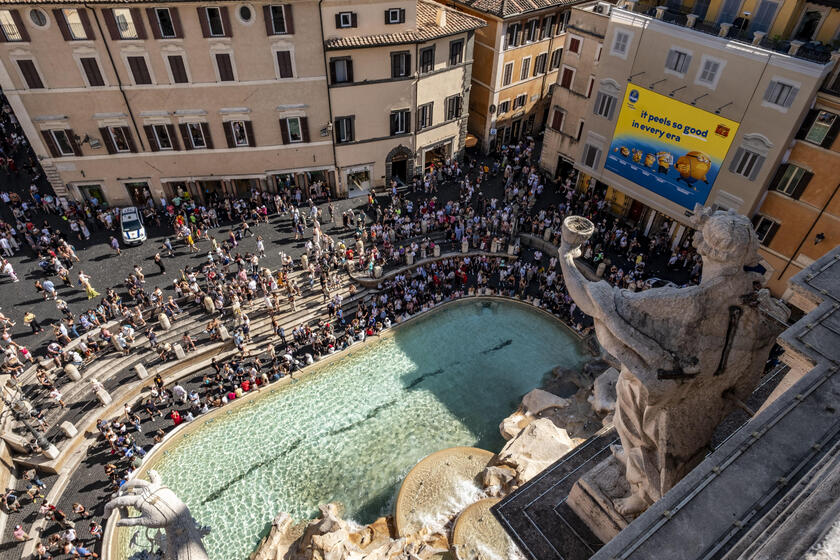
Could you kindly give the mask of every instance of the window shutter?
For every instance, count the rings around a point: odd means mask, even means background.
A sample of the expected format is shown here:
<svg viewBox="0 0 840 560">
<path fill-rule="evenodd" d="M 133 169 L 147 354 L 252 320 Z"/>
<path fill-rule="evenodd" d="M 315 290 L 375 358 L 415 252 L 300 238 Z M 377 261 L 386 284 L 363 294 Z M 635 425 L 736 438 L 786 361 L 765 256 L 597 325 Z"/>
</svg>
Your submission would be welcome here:
<svg viewBox="0 0 840 560">
<path fill-rule="evenodd" d="M 404 8 L 400 8 L 399 11 L 399 19 L 400 23 L 404 23 L 405 21 L 405 10 Z"/>
<path fill-rule="evenodd" d="M 281 132 L 281 144 L 285 144 L 289 143 L 289 137 L 287 120 L 285 118 L 281 118 L 279 121 Z"/>
<path fill-rule="evenodd" d="M 336 83 L 336 71 L 335 66 L 336 62 L 333 60 L 329 62 L 330 82 L 332 84 Z"/>
<path fill-rule="evenodd" d="M 141 12 L 139 8 L 131 8 L 130 11 L 133 22 L 137 33 L 138 39 L 143 40 L 147 39 L 147 35 L 145 27 L 142 19 Z"/>
<path fill-rule="evenodd" d="M 112 40 L 116 41 L 121 39 L 113 12 L 113 9 L 109 8 L 102 9 L 102 11 L 105 22 L 110 36 Z"/>
<path fill-rule="evenodd" d="M 186 150 L 190 150 L 194 149 L 190 137 L 187 125 L 186 123 L 179 124 L 179 128 L 182 138 L 184 146 Z M 201 8 L 198 9 L 201 10 Z"/>
<path fill-rule="evenodd" d="M 398 113 L 391 113 L 390 116 L 390 135 L 392 136 L 396 133 L 397 127 L 397 125 Z"/>
<path fill-rule="evenodd" d="M 176 38 L 183 38 L 184 36 L 180 18 L 178 8 L 173 7 L 169 7 L 169 10 Z"/>
<path fill-rule="evenodd" d="M 253 126 L 251 121 L 245 121 L 244 124 L 248 140 L 249 147 L 255 147 L 257 146 L 254 135 L 253 130 Z"/>
<path fill-rule="evenodd" d="M 231 122 L 223 122 L 223 128 L 228 148 L 234 148 L 235 144 L 233 135 L 232 124 Z"/>
<path fill-rule="evenodd" d="M 686 73 L 688 70 L 692 57 L 691 55 L 687 55 L 684 59 L 682 64 L 679 70 L 680 73 Z"/>
<path fill-rule="evenodd" d="M 790 164 L 783 164 L 778 167 L 773 178 L 769 184 L 769 189 L 778 190 L 780 186 L 780 182 Z"/>
<path fill-rule="evenodd" d="M 26 28 L 19 14 L 18 10 L 14 9 L 8 10 L 17 28 L 23 42 L 30 42 L 30 37 Z"/>
<path fill-rule="evenodd" d="M 88 14 L 88 10 L 84 8 L 77 8 L 78 14 L 84 30 L 86 38 L 90 40 L 94 40 L 94 35 L 93 31 Z"/>
<path fill-rule="evenodd" d="M 310 143 L 310 137 L 307 117 L 299 117 L 301 132 L 302 138 L 303 143 Z"/>
<path fill-rule="evenodd" d="M 764 101 L 770 102 L 775 96 L 776 90 L 779 86 L 779 83 L 775 81 L 771 81 L 766 89 L 764 97 Z"/>
<path fill-rule="evenodd" d="M 65 133 L 67 137 L 75 156 L 81 156 L 82 154 L 80 147 L 76 139 L 75 132 L 71 129 L 65 129 Z"/>
<path fill-rule="evenodd" d="M 348 82 L 354 82 L 353 73 L 353 64 L 351 59 L 346 60 L 347 68 L 347 72 Z"/>
<path fill-rule="evenodd" d="M 608 120 L 612 120 L 614 115 L 615 109 L 617 105 L 617 103 L 616 98 L 612 97 L 613 96 L 608 96 L 608 100 L 609 106 L 607 118 Z"/>
<path fill-rule="evenodd" d="M 416 130 L 420 131 L 422 128 L 423 123 L 422 122 L 422 118 L 421 116 L 423 111 L 422 106 L 417 108 L 416 115 Z"/>
<path fill-rule="evenodd" d="M 384 23 L 387 24 L 385 25 L 390 24 L 389 12 L 390 11 L 386 9 L 384 12 Z"/>
<path fill-rule="evenodd" d="M 814 175 L 815 174 L 809 171 L 805 171 L 790 196 L 795 199 L 799 199 Z"/>
<path fill-rule="evenodd" d="M 562 131 L 563 113 L 559 110 L 556 109 L 554 115 L 552 122 L 552 128 L 558 132 Z"/>
<path fill-rule="evenodd" d="M 210 32 L 209 23 L 207 17 L 207 13 L 205 7 L 197 7 L 198 16 L 202 33 L 204 38 L 208 38 L 211 36 Z"/>
<path fill-rule="evenodd" d="M 39 74 L 32 60 L 18 60 L 17 62 L 28 88 L 31 89 L 42 89 L 44 86 Z"/>
<path fill-rule="evenodd" d="M 209 125 L 206 121 L 201 123 L 201 128 L 204 136 L 207 149 L 214 149 L 212 138 L 210 134 Z"/>
<path fill-rule="evenodd" d="M 156 138 L 154 133 L 153 126 L 149 125 L 144 125 L 144 131 L 146 135 L 151 151 L 155 152 L 159 151 L 159 146 Z"/>
<path fill-rule="evenodd" d="M 43 137 L 48 150 L 53 158 L 60 157 L 60 154 L 52 136 L 51 132 L 47 130 L 43 130 L 41 133 Z"/>
<path fill-rule="evenodd" d="M 791 106 L 799 91 L 799 88 L 793 87 L 790 91 L 787 97 L 784 101 L 783 106 L 785 107 L 789 107 Z"/>
<path fill-rule="evenodd" d="M 98 128 L 102 139 L 108 153 L 111 154 L 117 153 L 115 147 L 109 131 L 107 127 Z"/>
<path fill-rule="evenodd" d="M 179 144 L 178 139 L 175 133 L 175 127 L 171 124 L 167 124 L 166 127 L 173 149 L 174 150 L 178 151 L 181 149 Z"/>
<path fill-rule="evenodd" d="M 274 35 L 273 23 L 272 19 L 271 10 L 271 6 L 266 4 L 263 8 L 263 12 L 266 31 L 267 35 L 270 36 Z"/>
<path fill-rule="evenodd" d="M 147 17 L 152 34 L 154 39 L 161 39 L 161 33 L 155 9 L 153 8 L 147 8 L 146 11 Z"/>
<path fill-rule="evenodd" d="M 357 14 L 356 12 L 352 12 L 351 15 L 351 27 L 356 28 L 358 27 Z"/>
<path fill-rule="evenodd" d="M 52 11 L 62 36 L 65 41 L 69 41 L 73 40 L 73 39 L 68 26 L 62 10 L 60 9 L 53 9 Z"/>
<path fill-rule="evenodd" d="M 763 245 L 768 246 L 777 232 L 779 228 L 779 223 L 774 221 L 767 233 L 766 233 L 762 242 Z"/>
<path fill-rule="evenodd" d="M 744 155 L 745 150 L 739 146 L 736 151 L 734 156 L 731 161 L 729 167 L 729 172 L 735 173 L 737 167 Z"/>
<path fill-rule="evenodd" d="M 220 81 L 234 81 L 234 77 L 230 53 L 218 53 L 215 55 Z"/>
<path fill-rule="evenodd" d="M 286 34 L 294 34 L 294 27 L 293 6 L 290 4 L 283 4 L 284 15 L 286 28 Z"/>
<path fill-rule="evenodd" d="M 755 180 L 762 167 L 764 162 L 766 158 L 763 156 L 757 156 L 749 177 L 749 180 Z"/>
<path fill-rule="evenodd" d="M 834 141 L 838 135 L 838 132 L 840 132 L 840 115 L 836 116 L 832 125 L 820 145 L 825 148 L 831 148 Z"/>
<path fill-rule="evenodd" d="M 600 114 L 599 113 L 599 107 L 601 106 L 602 100 L 604 93 L 600 92 L 598 92 L 596 96 L 596 99 L 593 108 L 593 113 L 596 115 Z"/>
<path fill-rule="evenodd" d="M 340 13 L 336 13 L 335 16 L 335 25 L 337 29 L 341 28 L 341 18 Z"/>
<path fill-rule="evenodd" d="M 130 151 L 133 153 L 138 153 L 137 147 L 133 138 L 133 136 L 129 127 L 123 126 L 125 127 L 120 127 L 128 143 Z"/>
<path fill-rule="evenodd" d="M 104 86 L 104 81 L 98 64 L 95 58 L 90 57 L 80 59 L 88 80 L 89 85 L 92 87 L 99 87 Z"/>
<path fill-rule="evenodd" d="M 666 60 L 665 66 L 669 69 L 673 69 L 676 62 L 677 52 L 673 50 L 669 50 Z"/>
<path fill-rule="evenodd" d="M 277 51 L 278 69 L 280 78 L 292 78 L 293 76 L 291 57 L 290 51 Z M 331 69 L 333 68 L 331 64 Z"/>
<path fill-rule="evenodd" d="M 224 37 L 232 37 L 232 29 L 229 15 L 229 11 L 227 6 L 221 6 L 219 7 L 224 28 Z"/>
<path fill-rule="evenodd" d="M 800 128 L 794 138 L 800 139 L 804 139 L 819 114 L 819 110 L 815 109 L 811 109 L 807 114 L 800 127 Z"/>
</svg>

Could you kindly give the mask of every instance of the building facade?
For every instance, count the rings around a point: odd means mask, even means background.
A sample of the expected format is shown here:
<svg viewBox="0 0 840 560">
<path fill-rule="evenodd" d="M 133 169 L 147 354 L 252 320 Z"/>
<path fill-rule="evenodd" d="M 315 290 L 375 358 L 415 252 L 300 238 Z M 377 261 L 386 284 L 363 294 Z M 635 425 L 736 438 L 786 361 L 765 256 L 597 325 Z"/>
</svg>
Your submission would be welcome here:
<svg viewBox="0 0 840 560">
<path fill-rule="evenodd" d="M 660 7 L 655 18 L 620 8 L 612 11 L 581 138 L 574 152 L 575 165 L 583 174 L 584 184 L 605 187 L 612 211 L 641 226 L 645 234 L 668 219 L 676 245 L 687 231 L 695 204 L 731 209 L 749 215 L 754 213 L 830 68 L 829 60 L 817 61 L 795 56 L 797 45 L 784 52 L 728 37 L 729 26 L 717 25 L 717 33 L 691 28 L 695 21 L 665 20 L 665 7 Z M 643 101 L 649 109 L 638 113 Z M 642 139 L 636 145 L 625 140 Z"/>
<path fill-rule="evenodd" d="M 360 169 L 369 173 L 362 189 L 385 183 L 385 157 L 402 142 L 404 161 L 419 159 L 443 145 L 451 156 L 463 146 L 461 107 L 448 98 L 468 95 L 472 32 L 483 22 L 453 11 L 448 20 L 437 12 L 450 12 L 437 4 L 397 1 L 360 4 L 320 3 L 310 0 L 292 3 L 92 2 L 81 4 L 37 0 L 26 2 L 5 2 L 0 10 L 0 84 L 58 195 L 113 205 L 144 204 L 149 199 L 189 197 L 201 200 L 226 195 L 246 195 L 253 189 L 301 188 L 304 196 L 348 196 L 348 182 L 357 187 Z M 417 78 L 413 65 L 399 80 L 393 78 L 390 51 L 419 51 L 422 45 L 435 48 L 434 69 Z M 407 109 L 413 120 L 419 101 L 435 105 L 428 126 L 411 134 L 410 142 L 390 129 L 390 113 Z M 357 59 L 357 73 L 339 85 L 328 57 Z M 460 39 L 462 48 L 456 64 L 449 65 L 448 49 Z M 346 123 L 358 114 L 350 141 Z M 416 171 L 406 167 L 406 179 Z M 421 65 L 416 55 L 410 64 Z"/>
<path fill-rule="evenodd" d="M 559 64 L 556 82 L 553 87 L 543 139 L 540 166 L 553 176 L 560 175 L 562 171 L 570 169 L 574 166 L 574 152 L 583 130 L 587 110 L 596 80 L 597 68 L 603 54 L 603 45 L 612 4 L 604 2 L 594 2 L 573 7 L 569 12 L 566 38 Z"/>
<path fill-rule="evenodd" d="M 446 4 L 485 20 L 488 25 L 476 32 L 476 37 L 469 112 L 468 131 L 477 138 L 483 152 L 488 152 L 496 146 L 514 142 L 540 132 L 545 124 L 550 88 L 556 81 L 566 33 L 568 10 L 578 0 L 561 0 L 512 2 L 507 0 L 446 0 Z"/>
</svg>

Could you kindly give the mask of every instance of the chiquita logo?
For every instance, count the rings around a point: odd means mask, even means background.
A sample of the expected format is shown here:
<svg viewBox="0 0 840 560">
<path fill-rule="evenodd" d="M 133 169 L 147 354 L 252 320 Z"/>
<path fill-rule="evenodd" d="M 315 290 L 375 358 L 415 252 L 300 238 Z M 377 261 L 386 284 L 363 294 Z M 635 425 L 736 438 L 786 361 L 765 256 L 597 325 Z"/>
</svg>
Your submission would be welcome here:
<svg viewBox="0 0 840 560">
<path fill-rule="evenodd" d="M 633 103 L 637 102 L 639 98 L 639 92 L 636 90 L 632 90 L 629 95 L 629 101 Z"/>
</svg>

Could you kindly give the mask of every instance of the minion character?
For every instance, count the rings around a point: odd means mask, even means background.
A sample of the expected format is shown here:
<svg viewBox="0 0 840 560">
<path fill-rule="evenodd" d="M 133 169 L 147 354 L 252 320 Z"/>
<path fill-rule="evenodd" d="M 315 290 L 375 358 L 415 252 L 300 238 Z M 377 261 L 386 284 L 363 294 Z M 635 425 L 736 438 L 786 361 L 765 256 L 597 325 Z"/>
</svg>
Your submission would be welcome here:
<svg viewBox="0 0 840 560">
<path fill-rule="evenodd" d="M 623 146 L 619 147 L 615 147 L 614 152 L 618 153 L 622 156 L 626 158 L 630 155 L 630 151 L 627 147 Z"/>
<path fill-rule="evenodd" d="M 711 166 L 711 161 L 709 157 L 702 152 L 692 151 L 678 158 L 675 166 L 680 175 L 679 180 L 683 181 L 688 185 L 694 189 L 694 182 L 701 181 L 708 184 L 706 175 Z"/>
<path fill-rule="evenodd" d="M 656 160 L 655 155 L 651 153 L 647 153 L 645 157 L 644 164 L 646 167 L 653 168 L 654 164 Z"/>
<path fill-rule="evenodd" d="M 632 158 L 635 163 L 640 163 L 642 159 L 643 155 L 642 151 L 637 149 L 633 149 L 632 152 Z"/>
<path fill-rule="evenodd" d="M 656 155 L 658 162 L 658 173 L 667 174 L 674 162 L 673 154 L 665 151 L 659 151 Z"/>
</svg>

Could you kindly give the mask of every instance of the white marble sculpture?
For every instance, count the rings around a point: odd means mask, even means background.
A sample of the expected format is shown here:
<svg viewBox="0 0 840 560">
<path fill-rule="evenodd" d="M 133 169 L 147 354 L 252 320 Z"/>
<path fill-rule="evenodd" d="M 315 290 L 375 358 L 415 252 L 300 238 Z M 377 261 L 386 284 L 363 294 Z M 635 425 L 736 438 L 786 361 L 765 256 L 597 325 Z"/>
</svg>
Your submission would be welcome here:
<svg viewBox="0 0 840 560">
<path fill-rule="evenodd" d="M 106 504 L 105 513 L 106 519 L 115 508 L 133 508 L 141 512 L 139 516 L 129 517 L 125 516 L 117 521 L 117 526 L 140 527 L 163 529 L 165 533 L 165 540 L 162 545 L 165 560 L 208 560 L 208 556 L 202 542 L 202 537 L 208 533 L 210 529 L 199 527 L 188 508 L 172 490 L 162 484 L 161 476 L 155 470 L 150 470 L 148 475 L 151 482 L 140 479 L 134 479 L 124 483 L 118 496 Z"/>
<path fill-rule="evenodd" d="M 704 263 L 700 285 L 682 288 L 666 287 L 636 293 L 610 286 L 606 281 L 591 282 L 577 269 L 574 259 L 582 253 L 580 247 L 595 231 L 591 222 L 575 215 L 564 220 L 560 252 L 561 264 L 569 294 L 581 310 L 593 318 L 598 339 L 604 349 L 620 361 L 622 365 L 617 385 L 615 424 L 622 445 L 613 452 L 624 468 L 631 495 L 613 501 L 616 511 L 627 518 L 639 514 L 669 490 L 701 460 L 718 424 L 733 408 L 738 399 L 746 399 L 758 383 L 770 349 L 790 313 L 786 306 L 768 296 L 758 264 L 758 242 L 749 219 L 732 212 L 698 212 L 694 244 Z"/>
</svg>

